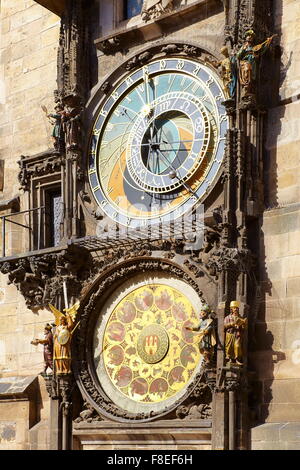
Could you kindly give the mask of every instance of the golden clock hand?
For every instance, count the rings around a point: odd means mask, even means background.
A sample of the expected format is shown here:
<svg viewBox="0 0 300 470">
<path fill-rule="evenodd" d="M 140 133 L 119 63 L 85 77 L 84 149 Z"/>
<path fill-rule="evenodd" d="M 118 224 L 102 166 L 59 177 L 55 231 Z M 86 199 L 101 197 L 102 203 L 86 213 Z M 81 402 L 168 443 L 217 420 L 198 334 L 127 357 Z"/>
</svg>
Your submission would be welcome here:
<svg viewBox="0 0 300 470">
<path fill-rule="evenodd" d="M 148 72 L 144 67 L 143 72 L 143 77 L 144 81 L 145 89 L 146 105 L 149 105 L 149 91 L 148 87 L 149 81 L 149 74 Z"/>
<path fill-rule="evenodd" d="M 141 110 L 141 111 L 146 117 L 148 116 L 149 117 L 152 113 L 152 109 L 150 105 L 149 92 L 149 74 L 147 69 L 145 67 L 143 70 L 143 77 L 145 93 L 145 105 Z"/>
<path fill-rule="evenodd" d="M 163 126 L 161 126 L 161 135 L 164 134 L 164 138 L 167 140 L 168 140 L 168 136 L 166 134 L 163 129 Z M 158 134 L 158 130 L 156 126 L 155 127 L 155 122 L 154 120 L 153 124 L 156 131 L 157 136 Z M 156 142 L 159 146 L 162 142 Z"/>
</svg>

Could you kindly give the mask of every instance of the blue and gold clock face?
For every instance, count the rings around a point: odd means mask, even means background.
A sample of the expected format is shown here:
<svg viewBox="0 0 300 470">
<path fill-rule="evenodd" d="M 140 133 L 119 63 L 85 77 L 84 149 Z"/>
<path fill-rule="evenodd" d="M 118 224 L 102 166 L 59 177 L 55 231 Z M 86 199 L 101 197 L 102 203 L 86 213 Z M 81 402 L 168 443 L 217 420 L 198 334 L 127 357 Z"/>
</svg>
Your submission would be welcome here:
<svg viewBox="0 0 300 470">
<path fill-rule="evenodd" d="M 225 147 L 225 137 L 228 126 L 228 120 L 225 109 L 222 103 L 225 98 L 217 76 L 210 68 L 198 62 L 181 58 L 160 59 L 156 60 L 130 74 L 117 85 L 100 108 L 94 125 L 89 147 L 89 178 L 91 187 L 98 204 L 108 216 L 119 223 L 133 228 L 142 225 L 167 221 L 181 216 L 195 204 L 202 202 L 219 175 Z"/>
</svg>

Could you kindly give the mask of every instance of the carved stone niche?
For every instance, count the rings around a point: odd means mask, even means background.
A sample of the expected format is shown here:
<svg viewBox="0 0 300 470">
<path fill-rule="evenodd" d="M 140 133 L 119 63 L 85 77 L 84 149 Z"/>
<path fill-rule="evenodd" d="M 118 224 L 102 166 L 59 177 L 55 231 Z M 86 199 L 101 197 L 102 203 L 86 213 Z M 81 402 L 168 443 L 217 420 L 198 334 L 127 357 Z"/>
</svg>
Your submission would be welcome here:
<svg viewBox="0 0 300 470">
<path fill-rule="evenodd" d="M 146 320 L 147 311 L 140 317 L 136 306 L 136 316 L 127 328 L 125 320 L 126 334 L 123 340 L 110 344 L 109 338 L 111 325 L 115 323 L 122 323 L 119 311 L 129 298 L 132 305 L 136 305 L 135 292 L 145 289 L 151 290 L 169 288 L 183 293 L 192 303 L 194 312 L 198 311 L 202 303 L 207 301 L 199 287 L 206 283 L 186 265 L 177 263 L 176 255 L 172 260 L 159 258 L 136 258 L 118 264 L 105 271 L 94 281 L 81 300 L 79 327 L 73 345 L 73 369 L 78 386 L 85 402 L 85 408 L 76 423 L 78 429 L 102 420 L 116 421 L 120 423 L 144 423 L 159 419 L 178 420 L 186 424 L 191 420 L 210 420 L 210 407 L 211 395 L 205 383 L 204 363 L 196 349 L 195 351 L 197 359 L 191 369 L 183 367 L 177 358 L 175 363 L 170 365 L 171 349 L 177 339 L 168 340 L 169 347 L 153 366 L 148 377 L 146 370 L 137 371 L 137 365 L 131 366 L 131 360 L 141 361 L 141 367 L 148 366 L 147 360 L 142 362 L 139 342 L 142 334 L 133 330 L 143 330 L 151 324 L 160 325 L 158 318 L 160 310 L 154 300 L 148 310 L 150 317 Z M 120 386 L 113 388 L 110 383 L 120 380 L 110 379 L 109 362 L 113 349 L 120 349 L 120 343 L 124 352 L 124 362 L 113 368 L 111 374 L 116 374 L 122 366 L 136 380 L 140 377 L 145 383 L 148 390 L 145 403 L 140 402 L 126 384 L 124 389 Z M 178 366 L 186 376 L 185 383 L 174 393 L 157 400 L 151 397 L 151 387 L 155 379 L 151 373 L 160 374 L 158 368 L 170 366 L 171 371 Z M 170 383 L 170 371 L 166 369 L 166 382 Z M 130 358 L 125 351 L 131 346 L 136 351 L 129 352 Z M 181 406 L 186 407 L 177 415 L 176 410 Z M 125 343 L 132 332 L 131 344 Z M 202 405 L 207 405 L 196 410 L 191 408 Z M 158 298 L 154 293 L 152 299 Z M 166 335 L 171 335 L 171 329 Z M 165 325 L 163 318 L 161 325 Z M 179 357 L 183 354 L 179 351 Z M 166 359 L 166 365 L 162 362 Z"/>
<path fill-rule="evenodd" d="M 61 154 L 54 150 L 49 150 L 32 156 L 22 156 L 19 162 L 20 170 L 19 176 L 20 188 L 27 192 L 28 196 L 28 201 L 27 206 L 30 212 L 28 214 L 29 224 L 31 228 L 28 243 L 28 251 L 38 250 L 52 246 L 57 246 L 62 238 L 62 202 L 63 190 L 62 185 L 65 160 Z"/>
</svg>

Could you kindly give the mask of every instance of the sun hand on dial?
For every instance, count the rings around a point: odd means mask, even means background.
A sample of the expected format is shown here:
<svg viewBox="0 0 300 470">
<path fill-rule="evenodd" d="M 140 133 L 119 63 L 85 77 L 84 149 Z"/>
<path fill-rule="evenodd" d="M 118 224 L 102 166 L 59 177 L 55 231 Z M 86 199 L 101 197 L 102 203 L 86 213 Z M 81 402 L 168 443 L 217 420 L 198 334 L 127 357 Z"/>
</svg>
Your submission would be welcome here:
<svg viewBox="0 0 300 470">
<path fill-rule="evenodd" d="M 150 117 L 153 111 L 153 109 L 150 104 L 149 89 L 149 73 L 147 68 L 145 66 L 143 69 L 143 77 L 145 93 L 145 104 L 142 109 L 142 113 L 143 113 L 145 117 Z"/>
</svg>

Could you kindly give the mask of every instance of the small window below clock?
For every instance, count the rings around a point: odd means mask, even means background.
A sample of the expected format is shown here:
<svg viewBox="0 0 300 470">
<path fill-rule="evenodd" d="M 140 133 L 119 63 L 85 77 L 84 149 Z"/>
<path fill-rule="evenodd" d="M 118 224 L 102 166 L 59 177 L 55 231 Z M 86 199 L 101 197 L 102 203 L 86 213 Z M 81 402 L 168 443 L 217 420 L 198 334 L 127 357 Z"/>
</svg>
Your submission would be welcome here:
<svg viewBox="0 0 300 470">
<path fill-rule="evenodd" d="M 49 190 L 45 191 L 45 203 L 44 238 L 45 236 L 44 243 L 45 247 L 49 246 L 53 247 L 59 245 L 61 240 L 61 226 L 63 214 L 62 211 L 62 198 L 60 189 L 53 188 Z"/>
</svg>

